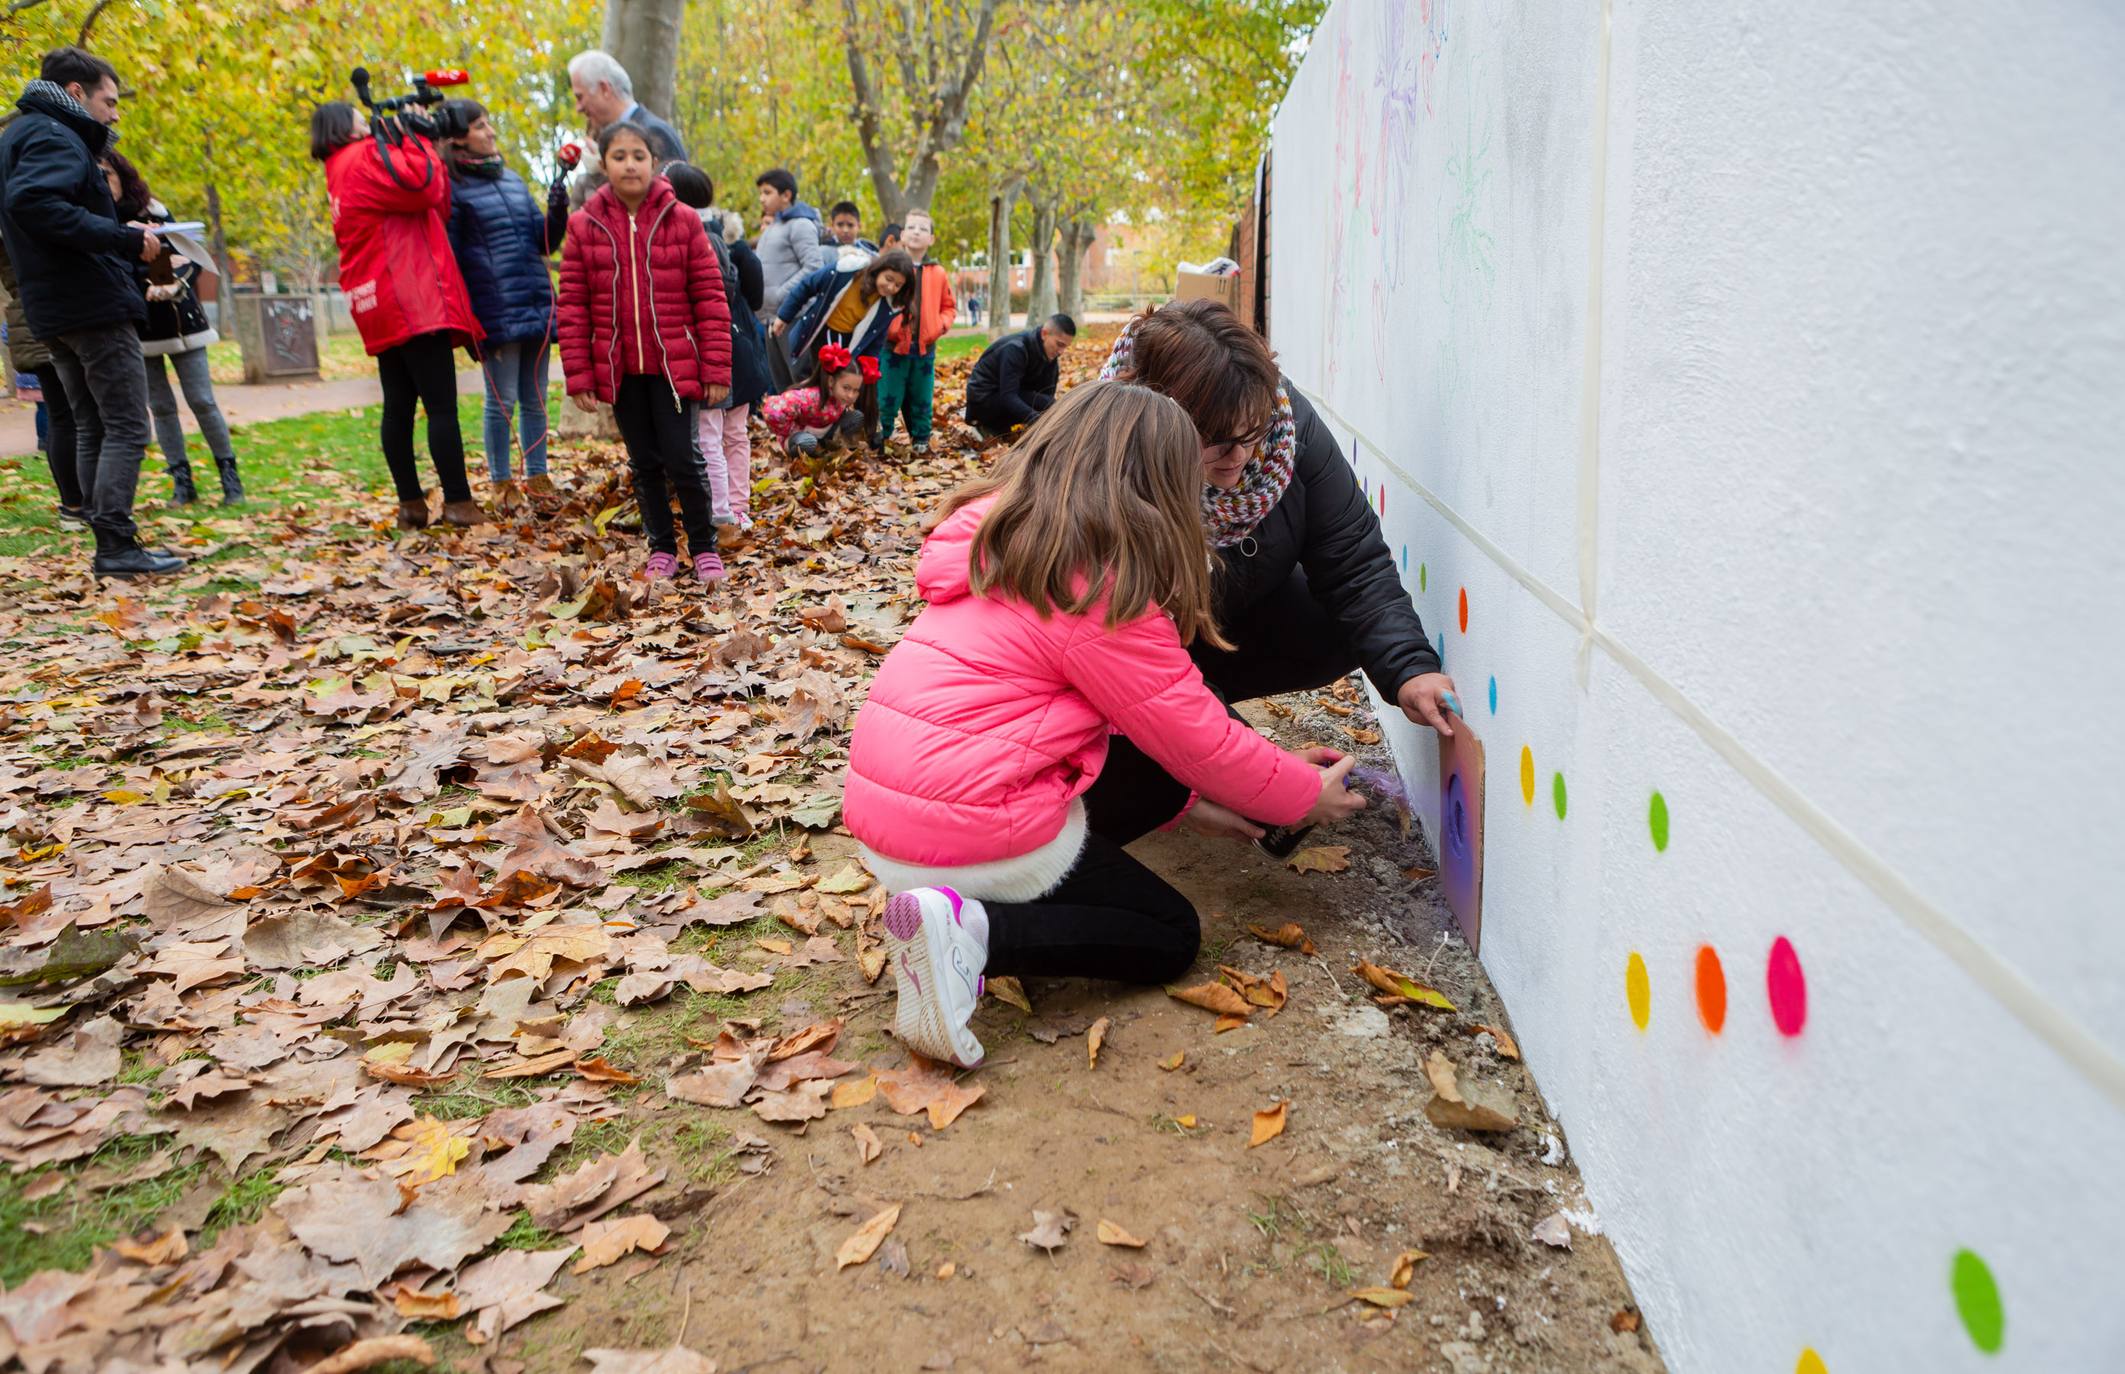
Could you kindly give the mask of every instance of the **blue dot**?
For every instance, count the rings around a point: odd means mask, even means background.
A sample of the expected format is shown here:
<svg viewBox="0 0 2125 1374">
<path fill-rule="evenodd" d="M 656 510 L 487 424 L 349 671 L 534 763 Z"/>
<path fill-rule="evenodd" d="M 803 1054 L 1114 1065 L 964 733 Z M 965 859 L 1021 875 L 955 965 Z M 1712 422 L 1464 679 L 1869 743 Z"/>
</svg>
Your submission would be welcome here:
<svg viewBox="0 0 2125 1374">
<path fill-rule="evenodd" d="M 1496 677 L 1492 676 L 1489 680 L 1488 686 L 1489 708 L 1491 714 L 1495 715 L 1497 711 L 1498 689 Z"/>
</svg>

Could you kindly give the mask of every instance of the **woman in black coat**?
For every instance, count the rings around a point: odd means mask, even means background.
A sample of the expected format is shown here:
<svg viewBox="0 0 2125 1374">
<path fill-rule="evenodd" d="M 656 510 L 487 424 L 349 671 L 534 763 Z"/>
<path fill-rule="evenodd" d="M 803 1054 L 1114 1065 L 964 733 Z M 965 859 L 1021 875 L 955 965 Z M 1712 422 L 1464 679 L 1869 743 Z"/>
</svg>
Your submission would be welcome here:
<svg viewBox="0 0 2125 1374">
<path fill-rule="evenodd" d="M 1396 702 L 1411 721 L 1452 734 L 1444 699 L 1455 691 L 1400 580 L 1375 515 L 1333 437 L 1306 399 L 1285 382 L 1265 342 L 1221 304 L 1201 300 L 1169 303 L 1136 319 L 1118 340 L 1102 374 L 1151 386 L 1178 401 L 1196 423 L 1202 443 L 1205 524 L 1219 567 L 1214 586 L 1218 623 L 1232 650 L 1195 645 L 1192 652 L 1210 686 L 1230 703 L 1323 686 L 1362 668 L 1382 696 Z M 1116 740 L 1089 807 L 1127 808 L 1146 830 L 1170 820 L 1187 801 L 1187 790 L 1123 740 Z M 1254 835 L 1256 829 L 1204 801 L 1189 813 L 1195 830 Z"/>
<path fill-rule="evenodd" d="M 245 496 L 229 431 L 214 392 L 207 349 L 221 337 L 208 320 L 195 288 L 202 266 L 170 250 L 145 269 L 146 320 L 138 327 L 144 361 L 150 416 L 173 483 L 172 504 L 193 504 L 197 494 L 177 401 L 164 363 L 172 370 L 215 463 L 225 505 L 239 504 Z M 153 195 L 132 162 L 113 148 L 102 159 L 121 219 L 154 225 L 170 223 L 173 217 Z"/>
</svg>

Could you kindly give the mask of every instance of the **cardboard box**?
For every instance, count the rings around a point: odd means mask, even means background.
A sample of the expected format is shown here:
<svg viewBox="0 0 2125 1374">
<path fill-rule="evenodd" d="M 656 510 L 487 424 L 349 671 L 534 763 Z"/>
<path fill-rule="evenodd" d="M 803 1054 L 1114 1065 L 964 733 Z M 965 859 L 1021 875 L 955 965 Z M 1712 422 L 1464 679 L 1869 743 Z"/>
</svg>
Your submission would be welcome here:
<svg viewBox="0 0 2125 1374">
<path fill-rule="evenodd" d="M 1240 311 L 1241 275 L 1218 276 L 1178 270 L 1175 299 L 1182 302 L 1199 299 L 1208 299 L 1218 301 L 1236 314 Z"/>
</svg>

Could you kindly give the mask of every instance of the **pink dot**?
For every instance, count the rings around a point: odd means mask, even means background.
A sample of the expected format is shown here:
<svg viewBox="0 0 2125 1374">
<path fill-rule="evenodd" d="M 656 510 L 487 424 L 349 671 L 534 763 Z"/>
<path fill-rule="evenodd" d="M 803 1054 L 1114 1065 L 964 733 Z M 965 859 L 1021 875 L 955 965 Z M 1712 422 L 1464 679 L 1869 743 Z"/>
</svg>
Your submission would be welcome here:
<svg viewBox="0 0 2125 1374">
<path fill-rule="evenodd" d="M 1789 1037 L 1799 1035 L 1803 1029 L 1807 1011 L 1806 980 L 1797 954 L 1787 937 L 1780 936 L 1770 950 L 1766 976 L 1768 996 L 1774 1021 L 1780 1032 Z"/>
</svg>

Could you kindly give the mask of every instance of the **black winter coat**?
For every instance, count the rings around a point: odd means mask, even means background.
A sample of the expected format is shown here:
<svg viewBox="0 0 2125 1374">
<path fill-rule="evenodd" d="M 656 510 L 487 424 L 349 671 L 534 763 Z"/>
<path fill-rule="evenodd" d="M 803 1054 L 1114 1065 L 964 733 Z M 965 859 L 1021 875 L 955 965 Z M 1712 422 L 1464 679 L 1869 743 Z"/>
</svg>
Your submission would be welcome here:
<svg viewBox="0 0 2125 1374">
<path fill-rule="evenodd" d="M 978 424 L 1001 430 L 1029 422 L 1053 402 L 1059 379 L 1059 364 L 1047 356 L 1040 339 L 1041 328 L 1036 326 L 996 341 L 983 350 L 970 374 L 966 389 L 966 415 Z"/>
<path fill-rule="evenodd" d="M 772 380 L 756 314 L 764 295 L 760 260 L 742 240 L 729 246 L 723 242 L 720 225 L 704 217 L 704 225 L 724 276 L 731 327 L 731 379 L 729 396 L 716 409 L 731 409 L 759 404 L 771 388 Z"/>
<path fill-rule="evenodd" d="M 111 324 L 137 324 L 145 318 L 145 301 L 133 265 L 140 260 L 143 232 L 120 223 L 97 159 L 106 145 L 109 131 L 53 83 L 33 80 L 17 103 L 22 112 L 0 135 L 0 230 L 19 282 L 28 323 L 35 336 L 47 340 L 73 330 Z"/>
<path fill-rule="evenodd" d="M 1376 517 L 1331 431 L 1302 394 L 1286 382 L 1296 424 L 1296 469 L 1290 486 L 1262 522 L 1239 544 L 1221 550 L 1222 567 L 1213 587 L 1218 622 L 1232 632 L 1246 620 L 1249 611 L 1283 586 L 1296 568 L 1303 568 L 1309 589 L 1345 634 L 1372 684 L 1390 701 L 1409 678 L 1440 671 L 1440 663 L 1400 578 Z"/>
</svg>

